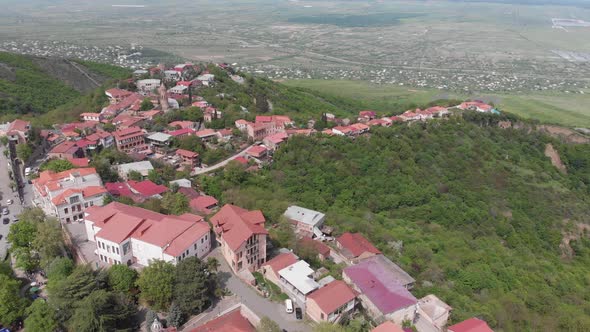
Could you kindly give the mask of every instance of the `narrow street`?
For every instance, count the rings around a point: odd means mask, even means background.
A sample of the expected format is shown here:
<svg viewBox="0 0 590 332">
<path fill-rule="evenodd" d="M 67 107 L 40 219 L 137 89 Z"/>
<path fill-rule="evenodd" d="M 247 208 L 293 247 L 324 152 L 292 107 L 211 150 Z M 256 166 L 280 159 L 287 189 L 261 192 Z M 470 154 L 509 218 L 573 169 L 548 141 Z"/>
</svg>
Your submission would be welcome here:
<svg viewBox="0 0 590 332">
<path fill-rule="evenodd" d="M 281 328 L 291 332 L 299 331 L 302 332 L 309 332 L 312 330 L 310 325 L 301 320 L 297 320 L 294 313 L 290 314 L 286 313 L 284 304 L 270 301 L 269 299 L 263 297 L 253 289 L 232 273 L 231 269 L 220 253 L 219 248 L 215 248 L 207 257 L 214 257 L 219 261 L 220 265 L 218 273 L 223 287 L 227 288 L 239 301 L 244 304 L 257 314 L 261 318 L 266 316 L 278 323 Z"/>
</svg>

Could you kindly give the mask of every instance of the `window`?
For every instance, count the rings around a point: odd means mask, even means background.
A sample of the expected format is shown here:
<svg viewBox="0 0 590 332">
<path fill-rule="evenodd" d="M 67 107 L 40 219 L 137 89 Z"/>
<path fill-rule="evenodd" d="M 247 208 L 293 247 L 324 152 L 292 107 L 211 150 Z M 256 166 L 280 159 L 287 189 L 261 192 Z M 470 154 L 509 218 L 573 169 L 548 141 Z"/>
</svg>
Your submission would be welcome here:
<svg viewBox="0 0 590 332">
<path fill-rule="evenodd" d="M 324 317 L 324 315 L 322 312 L 321 314 L 321 318 L 323 321 Z"/>
<path fill-rule="evenodd" d="M 201 241 L 201 243 L 204 243 L 204 238 L 202 238 Z"/>
<path fill-rule="evenodd" d="M 70 198 L 70 204 L 73 204 L 79 202 L 79 196 L 74 196 Z"/>
<path fill-rule="evenodd" d="M 197 250 L 197 243 L 195 243 L 194 246 L 194 250 Z"/>
<path fill-rule="evenodd" d="M 205 240 L 209 239 L 208 238 L 208 235 L 205 235 Z"/>
<path fill-rule="evenodd" d="M 75 215 L 74 217 L 73 215 L 73 219 L 75 222 L 78 218 L 79 217 Z"/>
<path fill-rule="evenodd" d="M 79 217 L 80 220 L 83 220 L 84 218 L 84 214 L 80 214 Z"/>
<path fill-rule="evenodd" d="M 66 218 L 66 222 L 70 223 L 68 222 L 70 222 L 70 218 Z"/>
<path fill-rule="evenodd" d="M 64 208 L 64 213 L 67 214 L 68 212 L 68 208 Z"/>
<path fill-rule="evenodd" d="M 86 208 L 88 208 L 88 203 L 85 203 L 84 206 Z"/>
<path fill-rule="evenodd" d="M 94 202 L 92 201 L 90 201 L 90 206 L 93 206 L 94 204 Z"/>
<path fill-rule="evenodd" d="M 119 248 L 118 247 L 114 248 L 116 249 L 116 253 L 119 254 Z"/>
<path fill-rule="evenodd" d="M 107 252 L 110 253 L 111 251 L 111 246 L 109 245 L 107 245 Z"/>
</svg>

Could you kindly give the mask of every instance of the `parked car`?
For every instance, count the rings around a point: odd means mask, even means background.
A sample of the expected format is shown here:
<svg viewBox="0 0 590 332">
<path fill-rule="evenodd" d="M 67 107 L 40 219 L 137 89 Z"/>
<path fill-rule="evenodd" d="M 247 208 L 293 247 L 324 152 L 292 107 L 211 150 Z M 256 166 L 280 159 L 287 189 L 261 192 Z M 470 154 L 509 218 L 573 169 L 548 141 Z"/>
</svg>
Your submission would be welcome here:
<svg viewBox="0 0 590 332">
<path fill-rule="evenodd" d="M 13 200 L 11 199 L 7 199 L 6 203 L 8 204 L 6 205 L 10 205 L 13 204 Z"/>
<path fill-rule="evenodd" d="M 2 210 L 2 214 L 5 215 L 9 214 L 9 211 L 7 207 L 4 207 Z"/>
<path fill-rule="evenodd" d="M 286 298 L 285 303 L 286 312 L 290 314 L 291 313 L 293 313 L 293 303 L 291 299 L 287 299 Z"/>
<path fill-rule="evenodd" d="M 18 217 L 13 217 L 13 222 L 15 222 L 19 221 Z"/>
<path fill-rule="evenodd" d="M 301 320 L 303 317 L 301 308 L 296 308 L 295 311 L 296 319 Z"/>
<path fill-rule="evenodd" d="M 5 225 L 9 223 L 10 221 L 10 219 L 8 218 L 4 218 L 3 220 L 3 224 L 5 224 Z"/>
</svg>

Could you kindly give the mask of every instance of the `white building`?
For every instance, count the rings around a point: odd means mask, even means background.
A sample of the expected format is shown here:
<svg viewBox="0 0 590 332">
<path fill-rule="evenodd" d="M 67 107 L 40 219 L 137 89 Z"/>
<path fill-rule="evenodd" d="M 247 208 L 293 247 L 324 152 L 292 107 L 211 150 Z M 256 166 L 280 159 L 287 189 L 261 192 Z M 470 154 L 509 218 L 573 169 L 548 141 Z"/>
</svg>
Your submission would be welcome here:
<svg viewBox="0 0 590 332">
<path fill-rule="evenodd" d="M 312 278 L 314 271 L 307 262 L 301 260 L 279 271 L 280 283 L 280 287 L 294 300 L 302 307 L 305 308 L 306 296 L 313 291 L 319 288 L 319 284 Z"/>
<path fill-rule="evenodd" d="M 208 86 L 212 83 L 213 83 L 215 79 L 215 75 L 211 74 L 204 74 L 197 77 L 196 80 L 201 82 L 204 86 Z"/>
<path fill-rule="evenodd" d="M 58 218 L 61 222 L 82 221 L 84 218 L 84 212 L 88 207 L 95 206 L 102 206 L 104 198 L 107 192 L 103 185 L 99 176 L 94 168 L 79 168 L 57 173 L 50 171 L 41 172 L 39 178 L 33 180 L 34 199 L 39 207 L 48 215 Z"/>
<path fill-rule="evenodd" d="M 157 79 L 145 79 L 143 80 L 138 80 L 136 83 L 137 88 L 138 92 L 145 95 L 150 93 L 159 87 L 161 83 L 161 80 Z"/>
<path fill-rule="evenodd" d="M 210 227 L 201 216 L 190 214 L 184 214 L 180 216 L 169 216 L 143 209 L 114 202 L 102 207 L 94 207 L 86 211 L 85 224 L 88 240 L 96 243 L 97 248 L 95 252 L 100 261 L 110 265 L 121 264 L 140 266 L 148 266 L 152 260 L 163 260 L 174 264 L 188 257 L 194 256 L 201 258 L 211 251 L 211 240 Z"/>
<path fill-rule="evenodd" d="M 122 179 L 126 180 L 129 172 L 134 171 L 139 172 L 143 177 L 147 177 L 150 171 L 154 169 L 150 161 L 141 161 L 139 162 L 135 162 L 117 165 L 117 170 L 118 174 Z"/>
</svg>

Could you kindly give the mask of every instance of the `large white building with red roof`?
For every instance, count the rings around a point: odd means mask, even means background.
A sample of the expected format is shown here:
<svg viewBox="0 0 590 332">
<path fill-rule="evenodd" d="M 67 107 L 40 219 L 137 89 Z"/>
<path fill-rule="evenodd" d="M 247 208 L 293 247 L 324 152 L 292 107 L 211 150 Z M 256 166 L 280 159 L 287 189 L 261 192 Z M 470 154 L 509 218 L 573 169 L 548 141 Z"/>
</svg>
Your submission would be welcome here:
<svg viewBox="0 0 590 332">
<path fill-rule="evenodd" d="M 102 207 L 96 207 L 90 208 L 86 211 L 85 224 L 88 240 L 96 243 L 97 248 L 95 252 L 101 262 L 111 265 L 116 264 L 122 264 L 138 266 L 148 266 L 152 260 L 164 260 L 174 264 L 188 257 L 194 256 L 201 258 L 211 251 L 211 242 L 210 227 L 202 217 L 192 214 L 184 214 L 179 216 L 165 215 L 148 210 L 114 202 Z"/>
<path fill-rule="evenodd" d="M 251 211 L 229 204 L 225 204 L 210 220 L 213 225 L 223 256 L 231 267 L 233 271 L 237 273 L 244 270 L 254 271 L 266 262 L 266 246 L 268 231 L 264 228 L 265 218 L 260 210 Z"/>
<path fill-rule="evenodd" d="M 95 206 L 102 206 L 104 197 L 107 192 L 103 185 L 99 175 L 94 168 L 80 168 L 57 173 L 50 171 L 45 171 L 41 172 L 39 178 L 33 180 L 33 185 L 34 199 L 39 207 L 48 215 L 53 216 L 66 223 L 74 221 L 80 221 L 84 219 L 84 212 L 88 207 Z"/>
</svg>

